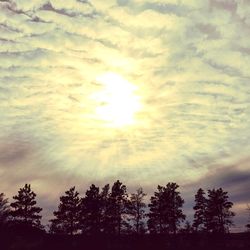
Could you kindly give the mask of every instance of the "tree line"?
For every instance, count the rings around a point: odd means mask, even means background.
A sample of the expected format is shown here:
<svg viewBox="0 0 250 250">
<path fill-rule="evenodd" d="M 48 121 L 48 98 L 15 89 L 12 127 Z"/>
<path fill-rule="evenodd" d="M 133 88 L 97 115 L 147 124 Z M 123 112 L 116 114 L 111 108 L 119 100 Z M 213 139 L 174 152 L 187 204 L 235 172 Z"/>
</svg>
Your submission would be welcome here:
<svg viewBox="0 0 250 250">
<path fill-rule="evenodd" d="M 150 198 L 149 204 L 144 203 L 146 195 L 142 188 L 138 188 L 134 193 L 128 194 L 126 186 L 118 180 L 111 186 L 108 184 L 101 188 L 92 184 L 86 192 L 84 196 L 80 197 L 79 193 L 73 186 L 61 196 L 57 210 L 53 212 L 54 218 L 50 220 L 49 231 L 52 234 L 66 234 L 70 235 L 79 234 L 91 235 L 104 234 L 112 235 L 131 234 L 169 234 L 202 232 L 205 233 L 227 233 L 233 224 L 232 220 L 236 213 L 231 211 L 233 204 L 229 199 L 228 193 L 221 188 L 217 189 L 210 189 L 206 192 L 200 188 L 195 195 L 194 200 L 194 217 L 192 225 L 187 220 L 185 224 L 186 217 L 183 211 L 184 200 L 178 190 L 179 186 L 175 183 L 169 183 L 165 186 L 158 185 L 157 189 Z M 19 224 L 28 225 L 35 228 L 43 229 L 40 212 L 43 210 L 37 204 L 36 199 L 36 195 L 31 189 L 30 183 L 24 185 L 13 198 L 13 202 L 9 204 L 3 193 L 0 194 L 0 228 L 12 224 Z"/>
</svg>

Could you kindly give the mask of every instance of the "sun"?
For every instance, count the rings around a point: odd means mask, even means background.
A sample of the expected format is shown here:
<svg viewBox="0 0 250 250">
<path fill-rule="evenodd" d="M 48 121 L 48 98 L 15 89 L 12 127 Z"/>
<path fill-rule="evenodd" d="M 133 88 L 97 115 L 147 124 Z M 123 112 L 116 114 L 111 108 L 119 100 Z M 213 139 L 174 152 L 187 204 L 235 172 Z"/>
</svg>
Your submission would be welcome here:
<svg viewBox="0 0 250 250">
<path fill-rule="evenodd" d="M 112 72 L 107 72 L 97 77 L 96 80 L 97 84 L 101 86 L 101 90 L 93 95 L 98 104 L 96 108 L 96 114 L 97 118 L 103 121 L 107 126 L 112 127 L 122 127 L 135 124 L 136 122 L 135 116 L 137 112 L 141 109 L 140 97 L 136 93 L 137 87 L 128 81 L 120 75 Z"/>
</svg>

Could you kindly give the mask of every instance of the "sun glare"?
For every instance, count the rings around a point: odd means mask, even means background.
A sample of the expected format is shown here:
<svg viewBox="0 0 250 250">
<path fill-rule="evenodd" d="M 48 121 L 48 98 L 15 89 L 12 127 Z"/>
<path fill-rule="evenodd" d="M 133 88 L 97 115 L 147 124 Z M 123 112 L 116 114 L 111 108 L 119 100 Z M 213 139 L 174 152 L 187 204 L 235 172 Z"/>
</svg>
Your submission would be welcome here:
<svg viewBox="0 0 250 250">
<path fill-rule="evenodd" d="M 96 78 L 97 83 L 101 85 L 102 89 L 97 93 L 94 94 L 94 98 L 98 103 L 96 110 L 96 114 L 99 119 L 103 120 L 106 124 L 111 127 L 122 127 L 127 125 L 131 125 L 135 123 L 135 114 L 141 109 L 140 98 L 135 93 L 137 87 L 128 81 L 118 74 L 110 72 L 102 75 Z"/>
</svg>

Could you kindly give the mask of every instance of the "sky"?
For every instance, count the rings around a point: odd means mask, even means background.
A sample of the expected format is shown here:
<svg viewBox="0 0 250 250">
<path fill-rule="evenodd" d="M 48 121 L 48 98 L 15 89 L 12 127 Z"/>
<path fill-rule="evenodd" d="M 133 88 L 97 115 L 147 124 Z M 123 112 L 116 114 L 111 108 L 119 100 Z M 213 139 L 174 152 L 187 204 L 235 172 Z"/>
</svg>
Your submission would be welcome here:
<svg viewBox="0 0 250 250">
<path fill-rule="evenodd" d="M 150 198 L 158 184 L 165 185 L 169 182 L 177 182 L 185 202 L 184 210 L 191 220 L 194 194 L 201 187 L 207 189 L 223 187 L 228 192 L 236 213 L 234 231 L 243 230 L 248 218 L 246 207 L 250 200 L 250 70 L 250 0 L 244 0 L 96 0 L 0 0 L 0 173 L 1 179 L 0 188 L 10 199 L 26 183 L 30 183 L 37 196 L 38 204 L 43 207 L 44 221 L 48 220 L 58 205 L 60 195 L 74 185 L 82 195 L 92 183 L 101 186 L 107 183 L 111 184 L 118 179 L 127 185 L 130 193 L 141 185 Z"/>
</svg>

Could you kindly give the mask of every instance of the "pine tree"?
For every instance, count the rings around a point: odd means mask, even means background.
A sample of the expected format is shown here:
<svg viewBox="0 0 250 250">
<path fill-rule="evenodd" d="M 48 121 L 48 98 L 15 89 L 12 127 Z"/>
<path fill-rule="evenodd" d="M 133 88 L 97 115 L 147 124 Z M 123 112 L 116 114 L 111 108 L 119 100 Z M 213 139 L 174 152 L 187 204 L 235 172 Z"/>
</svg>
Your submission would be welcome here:
<svg viewBox="0 0 250 250">
<path fill-rule="evenodd" d="M 103 203 L 101 194 L 99 190 L 99 188 L 92 184 L 90 187 L 90 189 L 86 191 L 86 196 L 82 199 L 81 204 L 81 226 L 82 232 L 89 234 L 93 234 L 95 235 L 101 232 L 102 227 L 101 222 L 102 224 L 102 215 Z"/>
<path fill-rule="evenodd" d="M 205 194 L 204 190 L 200 188 L 197 192 L 195 196 L 195 205 L 193 208 L 195 211 L 194 216 L 193 227 L 195 230 L 196 231 L 206 231 L 207 226 L 206 219 L 207 200 L 205 196 Z"/>
<path fill-rule="evenodd" d="M 121 235 L 122 230 L 126 230 L 126 228 L 128 225 L 124 217 L 125 217 L 127 213 L 128 201 L 128 197 L 126 189 L 126 186 L 122 184 L 118 179 L 113 185 L 109 196 L 107 201 L 106 220 L 107 225 L 106 225 L 109 231 L 108 233 Z"/>
<path fill-rule="evenodd" d="M 181 229 L 180 232 L 186 234 L 191 234 L 193 232 L 193 228 L 190 222 L 188 221 L 186 221 L 184 225 L 184 228 Z"/>
<path fill-rule="evenodd" d="M 164 230 L 163 229 L 164 221 L 162 220 L 166 219 L 164 215 L 163 203 L 163 199 L 162 198 L 164 190 L 162 186 L 158 185 L 157 190 L 159 191 L 155 192 L 154 191 L 154 196 L 151 196 L 150 200 L 150 204 L 148 205 L 150 209 L 150 211 L 148 215 L 149 218 L 147 222 L 149 231 L 154 234 L 157 233 L 163 233 Z"/>
<path fill-rule="evenodd" d="M 75 189 L 75 187 L 71 187 L 67 192 L 66 190 L 65 195 L 60 197 L 60 203 L 58 207 L 58 210 L 53 213 L 56 218 L 51 220 L 50 232 L 57 233 L 68 234 L 72 235 L 75 233 L 79 230 L 80 210 L 80 201 L 79 194 Z"/>
<path fill-rule="evenodd" d="M 248 224 L 246 224 L 247 231 L 250 232 L 250 211 L 250 207 L 248 204 L 247 206 L 247 210 L 249 214 L 249 218 L 248 222 L 249 222 Z"/>
<path fill-rule="evenodd" d="M 167 183 L 166 187 L 160 186 L 157 187 L 158 191 L 153 194 L 155 195 L 151 197 L 149 207 L 150 208 L 148 224 L 149 231 L 152 233 L 172 233 L 176 234 L 176 233 L 181 221 L 185 220 L 185 216 L 182 211 L 182 207 L 184 203 L 184 201 L 181 197 L 179 192 L 177 190 L 179 186 L 175 183 Z"/>
<path fill-rule="evenodd" d="M 143 190 L 144 189 L 140 188 L 136 190 L 136 193 L 133 193 L 130 198 L 129 207 L 130 222 L 131 220 L 132 222 L 133 229 L 132 230 L 138 234 L 140 233 L 144 233 L 146 231 L 145 226 L 145 222 L 144 220 L 146 216 L 145 211 L 146 205 L 143 201 L 146 195 L 143 191 Z"/>
<path fill-rule="evenodd" d="M 208 190 L 208 194 L 207 211 L 206 213 L 208 230 L 211 232 L 222 233 L 230 232 L 229 231 L 229 227 L 233 224 L 232 219 L 233 216 L 235 216 L 235 213 L 230 210 L 232 208 L 233 204 L 232 202 L 228 201 L 229 196 L 228 198 L 227 192 L 223 191 L 222 188 L 218 188 L 220 189 L 215 190 L 217 189 Z"/>
<path fill-rule="evenodd" d="M 110 211 L 110 186 L 111 185 L 107 184 L 102 188 L 101 195 L 102 206 L 101 223 L 101 231 L 106 234 L 108 234 L 112 233 L 113 224 L 112 221 L 112 214 Z"/>
<path fill-rule="evenodd" d="M 11 212 L 12 218 L 13 216 L 14 221 L 24 223 L 25 225 L 29 225 L 41 228 L 41 223 L 40 221 L 42 216 L 38 214 L 42 211 L 42 208 L 35 206 L 37 202 L 36 203 L 35 197 L 36 199 L 36 195 L 32 190 L 31 192 L 31 188 L 29 184 L 25 184 L 24 188 L 20 188 L 19 192 L 18 190 L 18 195 L 17 195 L 12 198 L 16 201 L 10 204 L 10 205 L 12 209 Z"/>
<path fill-rule="evenodd" d="M 10 215 L 10 207 L 8 203 L 8 200 L 3 193 L 0 193 L 0 229 L 4 227 L 7 223 Z"/>
</svg>

